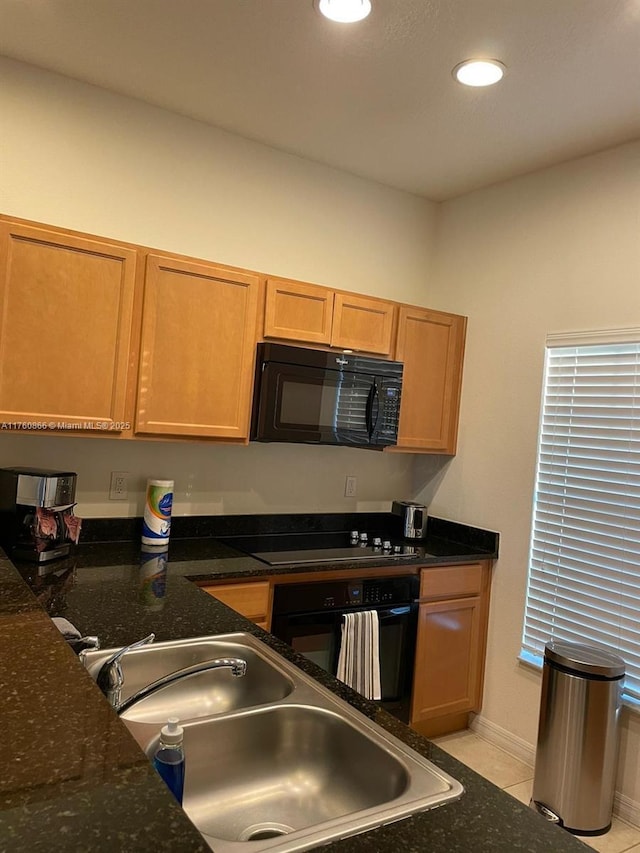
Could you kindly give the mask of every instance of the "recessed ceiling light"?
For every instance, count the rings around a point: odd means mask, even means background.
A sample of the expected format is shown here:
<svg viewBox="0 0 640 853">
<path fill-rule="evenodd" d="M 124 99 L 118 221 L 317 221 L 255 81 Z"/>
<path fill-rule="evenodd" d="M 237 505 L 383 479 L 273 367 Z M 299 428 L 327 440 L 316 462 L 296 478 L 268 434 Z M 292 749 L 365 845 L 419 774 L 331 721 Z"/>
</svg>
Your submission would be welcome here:
<svg viewBox="0 0 640 853">
<path fill-rule="evenodd" d="M 503 63 L 496 60 L 466 60 L 455 66 L 452 73 L 459 82 L 467 86 L 478 87 L 490 86 L 500 81 L 506 72 L 506 68 Z"/>
<path fill-rule="evenodd" d="M 342 23 L 347 23 L 356 22 L 362 20 L 368 16 L 371 10 L 371 4 L 370 0 L 317 0 L 317 6 L 319 11 L 330 20 Z"/>
</svg>

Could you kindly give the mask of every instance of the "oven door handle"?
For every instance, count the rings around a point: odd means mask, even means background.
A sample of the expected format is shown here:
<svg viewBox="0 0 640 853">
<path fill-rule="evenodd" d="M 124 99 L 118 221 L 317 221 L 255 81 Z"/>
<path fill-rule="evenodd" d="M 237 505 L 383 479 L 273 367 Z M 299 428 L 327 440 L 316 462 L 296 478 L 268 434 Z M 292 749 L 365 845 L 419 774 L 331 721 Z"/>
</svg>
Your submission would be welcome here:
<svg viewBox="0 0 640 853">
<path fill-rule="evenodd" d="M 394 618 L 400 616 L 408 615 L 411 610 L 411 605 L 402 606 L 388 609 L 382 611 L 378 611 L 378 618 L 380 622 L 385 619 Z"/>
</svg>

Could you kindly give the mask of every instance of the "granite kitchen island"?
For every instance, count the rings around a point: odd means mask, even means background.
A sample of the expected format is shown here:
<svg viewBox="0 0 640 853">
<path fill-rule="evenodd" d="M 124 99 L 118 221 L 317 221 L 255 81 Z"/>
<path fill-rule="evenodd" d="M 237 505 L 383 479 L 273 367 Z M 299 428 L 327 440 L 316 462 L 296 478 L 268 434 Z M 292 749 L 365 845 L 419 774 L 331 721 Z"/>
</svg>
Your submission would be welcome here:
<svg viewBox="0 0 640 853">
<path fill-rule="evenodd" d="M 465 791 L 460 800 L 377 829 L 327 845 L 322 849 L 344 853 L 395 851 L 434 853 L 477 851 L 544 853 L 587 850 L 586 845 L 546 821 L 377 706 L 357 694 L 286 645 L 199 589 L 194 581 L 264 572 L 265 566 L 211 538 L 172 545 L 162 602 L 151 606 L 141 593 L 139 552 L 134 543 L 92 544 L 79 548 L 74 557 L 58 563 L 54 574 L 40 575 L 33 567 L 21 566 L 20 573 L 8 559 L 0 561 L 0 679 L 3 690 L 3 722 L 7 747 L 0 802 L 0 852 L 47 851 L 206 851 L 210 849 L 161 781 L 144 755 L 52 623 L 48 615 L 64 615 L 84 634 L 98 634 L 103 648 L 127 644 L 154 631 L 159 641 L 240 631 L 251 633 L 463 784 Z"/>
</svg>

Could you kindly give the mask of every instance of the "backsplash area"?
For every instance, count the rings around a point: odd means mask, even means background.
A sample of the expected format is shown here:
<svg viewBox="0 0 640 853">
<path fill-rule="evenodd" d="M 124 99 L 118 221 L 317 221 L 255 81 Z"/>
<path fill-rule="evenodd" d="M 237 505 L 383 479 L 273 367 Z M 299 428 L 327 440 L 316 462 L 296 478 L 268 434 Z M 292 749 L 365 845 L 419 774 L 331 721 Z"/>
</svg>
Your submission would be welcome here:
<svg viewBox="0 0 640 853">
<path fill-rule="evenodd" d="M 196 442 L 119 441 L 113 439 L 4 434 L 1 439 L 0 466 L 35 466 L 74 471 L 78 474 L 77 500 L 79 516 L 88 518 L 141 516 L 143 509 L 147 478 L 165 478 L 175 480 L 173 515 L 221 515 L 242 513 L 340 512 L 388 511 L 393 498 L 410 498 L 413 491 L 413 456 L 341 447 L 253 443 L 248 446 L 228 446 Z M 109 500 L 110 477 L 113 471 L 129 473 L 128 500 Z M 346 476 L 357 477 L 356 497 L 344 497 Z"/>
</svg>

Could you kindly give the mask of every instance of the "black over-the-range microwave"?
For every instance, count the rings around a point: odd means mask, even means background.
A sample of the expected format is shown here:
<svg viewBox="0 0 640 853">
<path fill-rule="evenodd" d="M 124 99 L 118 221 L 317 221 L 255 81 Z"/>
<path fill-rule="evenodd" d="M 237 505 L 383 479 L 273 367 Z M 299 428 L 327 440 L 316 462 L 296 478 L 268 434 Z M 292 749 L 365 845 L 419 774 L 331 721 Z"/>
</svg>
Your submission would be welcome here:
<svg viewBox="0 0 640 853">
<path fill-rule="evenodd" d="M 344 445 L 379 449 L 397 443 L 403 364 L 353 353 L 332 352 L 268 343 L 258 344 L 251 438 L 258 441 Z"/>
</svg>

